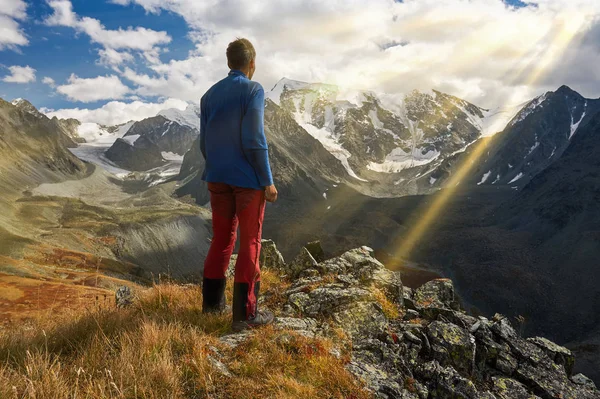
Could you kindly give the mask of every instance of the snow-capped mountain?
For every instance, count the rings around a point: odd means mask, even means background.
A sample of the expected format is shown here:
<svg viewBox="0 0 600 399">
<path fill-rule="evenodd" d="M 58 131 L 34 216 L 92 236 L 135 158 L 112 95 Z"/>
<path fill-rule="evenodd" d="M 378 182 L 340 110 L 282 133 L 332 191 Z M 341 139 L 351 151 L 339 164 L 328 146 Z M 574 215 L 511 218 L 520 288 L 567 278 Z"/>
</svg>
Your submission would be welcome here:
<svg viewBox="0 0 600 399">
<path fill-rule="evenodd" d="M 163 110 L 158 113 L 157 116 L 162 116 L 169 120 L 176 122 L 180 125 L 184 126 L 188 126 L 195 129 L 199 131 L 200 129 L 200 108 L 198 104 L 189 104 L 185 110 L 181 110 L 176 108 L 172 108 Z"/>
<path fill-rule="evenodd" d="M 106 157 L 118 165 L 127 169 L 141 171 L 150 169 L 164 164 L 166 160 L 181 162 L 185 153 L 189 150 L 199 133 L 197 128 L 190 126 L 194 119 L 199 119 L 196 113 L 198 108 L 191 105 L 184 111 L 173 109 L 162 111 L 156 116 L 133 123 L 127 130 L 123 137 L 117 140 L 105 153 Z M 193 119 L 192 114 L 196 115 Z"/>
<path fill-rule="evenodd" d="M 283 78 L 267 94 L 267 98 L 291 114 L 295 121 L 340 161 L 355 184 L 366 186 L 377 191 L 376 195 L 395 195 L 423 193 L 438 188 L 430 173 L 446 159 L 463 151 L 480 137 L 495 133 L 494 129 L 501 130 L 505 124 L 518 111 L 514 107 L 494 110 L 486 110 L 461 99 L 435 90 L 428 92 L 413 91 L 405 95 L 343 89 L 334 85 L 302 82 Z"/>
<path fill-rule="evenodd" d="M 556 92 L 548 92 L 530 101 L 510 122 L 503 131 L 495 136 L 485 156 L 474 173 L 473 180 L 480 185 L 496 185 L 505 184 L 521 187 L 528 183 L 532 178 L 560 158 L 579 130 L 583 126 L 600 110 L 600 100 L 587 99 L 566 86 L 562 86 Z"/>
<path fill-rule="evenodd" d="M 117 138 L 123 137 L 123 136 L 135 122 L 131 121 L 126 123 L 113 126 L 106 126 L 95 123 L 80 123 L 77 129 L 77 135 L 87 143 L 100 145 L 105 144 L 111 144 L 115 142 Z"/>
</svg>

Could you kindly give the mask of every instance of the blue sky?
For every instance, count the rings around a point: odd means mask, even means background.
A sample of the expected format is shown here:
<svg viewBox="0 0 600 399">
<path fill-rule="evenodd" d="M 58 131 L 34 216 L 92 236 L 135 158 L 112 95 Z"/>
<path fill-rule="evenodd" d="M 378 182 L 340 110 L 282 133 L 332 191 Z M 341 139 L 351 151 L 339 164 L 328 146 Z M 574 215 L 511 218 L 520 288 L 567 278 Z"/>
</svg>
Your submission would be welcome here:
<svg viewBox="0 0 600 399">
<path fill-rule="evenodd" d="M 29 40 L 29 45 L 16 51 L 6 50 L 0 52 L 0 77 L 9 73 L 6 67 L 14 65 L 29 66 L 36 69 L 37 81 L 26 85 L 0 82 L 0 97 L 9 100 L 21 97 L 26 98 L 37 106 L 58 109 L 72 106 L 73 102 L 61 95 L 57 95 L 54 89 L 42 83 L 42 77 L 49 77 L 58 82 L 65 82 L 73 72 L 83 78 L 90 78 L 111 73 L 111 69 L 98 63 L 97 51 L 103 46 L 91 42 L 86 34 L 76 34 L 70 27 L 48 26 L 42 22 L 52 13 L 52 8 L 43 0 L 29 2 L 28 11 L 29 18 L 22 26 Z M 158 31 L 167 31 L 172 40 L 169 46 L 169 52 L 161 54 L 161 60 L 167 62 L 173 59 L 185 59 L 189 51 L 195 46 L 188 36 L 188 29 L 184 19 L 177 14 L 166 12 L 159 14 L 148 13 L 140 6 L 125 7 L 102 0 L 72 0 L 73 10 L 78 14 L 97 19 L 108 29 L 125 28 L 129 26 L 141 26 Z M 107 101 L 86 102 L 86 107 L 98 107 Z M 140 62 L 138 68 L 145 71 L 144 63 Z"/>
<path fill-rule="evenodd" d="M 224 54 L 227 43 L 239 36 L 247 37 L 255 43 L 258 53 L 256 79 L 268 90 L 281 78 L 332 83 L 349 88 L 400 93 L 416 89 L 445 91 L 485 107 L 493 107 L 521 101 L 566 83 L 590 98 L 600 96 L 600 73 L 595 67 L 600 61 L 600 8 L 596 0 L 446 0 L 370 0 L 368 8 L 359 0 L 320 1 L 235 0 L 208 2 L 193 0 L 0 0 L 0 24 L 7 27 L 7 33 L 0 32 L 0 97 L 8 100 L 23 97 L 54 115 L 110 124 L 149 116 L 164 107 L 184 107 L 187 102 L 197 101 L 208 87 L 227 73 Z"/>
</svg>

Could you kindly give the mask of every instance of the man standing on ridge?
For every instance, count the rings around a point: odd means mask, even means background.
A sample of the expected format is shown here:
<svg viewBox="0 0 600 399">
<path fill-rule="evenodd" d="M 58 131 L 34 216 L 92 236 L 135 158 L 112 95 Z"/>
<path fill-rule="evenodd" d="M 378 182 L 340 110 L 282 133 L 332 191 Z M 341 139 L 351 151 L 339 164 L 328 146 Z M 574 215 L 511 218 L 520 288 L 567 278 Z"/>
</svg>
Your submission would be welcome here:
<svg viewBox="0 0 600 399">
<path fill-rule="evenodd" d="M 257 310 L 257 299 L 260 288 L 260 270 L 259 261 L 263 220 L 266 201 L 275 202 L 278 194 L 273 182 L 268 155 L 268 148 L 264 131 L 264 90 L 260 84 L 251 80 L 255 70 L 256 51 L 248 39 L 240 38 L 229 44 L 226 53 L 229 69 L 228 76 L 213 85 L 201 98 L 200 147 L 205 160 L 205 168 L 202 179 L 208 183 L 212 213 L 213 239 L 204 265 L 203 280 L 203 312 L 222 312 L 225 308 L 226 271 L 235 245 L 238 225 L 240 232 L 240 245 L 235 270 L 232 311 L 233 315 L 232 329 L 239 331 L 247 328 L 273 323 L 273 313 L 267 310 Z"/>
</svg>

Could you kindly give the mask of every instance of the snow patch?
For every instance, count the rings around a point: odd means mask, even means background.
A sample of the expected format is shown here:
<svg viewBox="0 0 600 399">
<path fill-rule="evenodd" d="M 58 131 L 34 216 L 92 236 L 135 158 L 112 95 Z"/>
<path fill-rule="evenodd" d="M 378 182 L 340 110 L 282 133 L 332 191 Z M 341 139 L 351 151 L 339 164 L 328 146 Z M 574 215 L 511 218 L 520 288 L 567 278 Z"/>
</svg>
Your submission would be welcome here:
<svg viewBox="0 0 600 399">
<path fill-rule="evenodd" d="M 385 173 L 397 173 L 405 169 L 428 164 L 435 160 L 440 156 L 440 152 L 431 150 L 423 154 L 423 149 L 418 148 L 409 153 L 407 153 L 400 148 L 396 148 L 389 154 L 385 158 L 384 162 L 380 163 L 370 162 L 367 166 L 368 169 L 376 172 Z"/>
<path fill-rule="evenodd" d="M 169 161 L 178 161 L 182 162 L 184 157 L 185 156 L 180 155 L 176 153 L 170 152 L 161 152 L 162 157 L 166 160 Z"/>
<path fill-rule="evenodd" d="M 545 102 L 548 96 L 549 92 L 547 92 L 542 95 L 537 97 L 528 103 L 528 105 L 510 122 L 509 126 L 512 126 L 522 121 L 535 111 L 539 107 Z"/>
<path fill-rule="evenodd" d="M 429 182 L 430 185 L 432 185 L 439 179 L 432 177 L 430 177 Z"/>
<path fill-rule="evenodd" d="M 161 111 L 156 115 L 162 116 L 171 121 L 178 123 L 179 125 L 192 127 L 197 130 L 200 130 L 200 108 L 198 104 L 190 104 L 183 110 L 175 108 L 166 109 Z"/>
<path fill-rule="evenodd" d="M 135 141 L 140 137 L 139 133 L 138 135 L 135 135 L 125 136 L 121 138 L 126 141 L 131 145 L 134 145 Z"/>
<path fill-rule="evenodd" d="M 492 172 L 491 170 L 489 171 L 483 175 L 481 181 L 476 185 L 481 185 L 485 183 L 488 179 Z"/>
<path fill-rule="evenodd" d="M 571 123 L 569 139 L 570 140 L 576 132 L 579 126 L 583 120 L 586 115 L 587 105 L 587 101 L 586 101 L 584 106 L 584 110 L 581 117 L 578 122 L 574 122 L 573 114 L 571 114 Z"/>
<path fill-rule="evenodd" d="M 523 177 L 523 173 L 519 173 L 518 175 L 509 182 L 509 184 L 513 183 L 517 181 Z"/>
</svg>

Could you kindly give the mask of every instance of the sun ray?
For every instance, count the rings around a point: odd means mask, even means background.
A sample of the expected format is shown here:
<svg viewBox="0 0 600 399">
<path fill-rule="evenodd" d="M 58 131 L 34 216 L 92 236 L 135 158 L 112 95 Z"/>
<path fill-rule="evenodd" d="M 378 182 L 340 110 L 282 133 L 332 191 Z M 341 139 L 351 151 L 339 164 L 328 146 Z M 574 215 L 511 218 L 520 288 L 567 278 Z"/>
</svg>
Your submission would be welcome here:
<svg viewBox="0 0 600 399">
<path fill-rule="evenodd" d="M 419 212 L 419 217 L 414 222 L 407 234 L 402 235 L 395 246 L 392 268 L 397 268 L 403 260 L 409 259 L 412 252 L 421 240 L 439 218 L 443 210 L 455 195 L 460 184 L 469 174 L 476 165 L 489 146 L 490 140 L 480 140 L 472 149 L 469 155 L 456 170 L 447 183 L 446 188 L 435 195 L 432 202 Z M 531 69 L 521 84 L 531 85 L 541 80 L 551 67 L 565 51 L 569 45 L 574 39 L 585 23 L 585 16 L 580 15 L 565 15 L 562 20 L 558 32 L 555 36 L 553 42 L 549 44 L 542 58 Z M 511 98 L 505 103 L 510 104 L 515 98 Z M 515 80 L 520 80 L 518 76 Z"/>
</svg>

